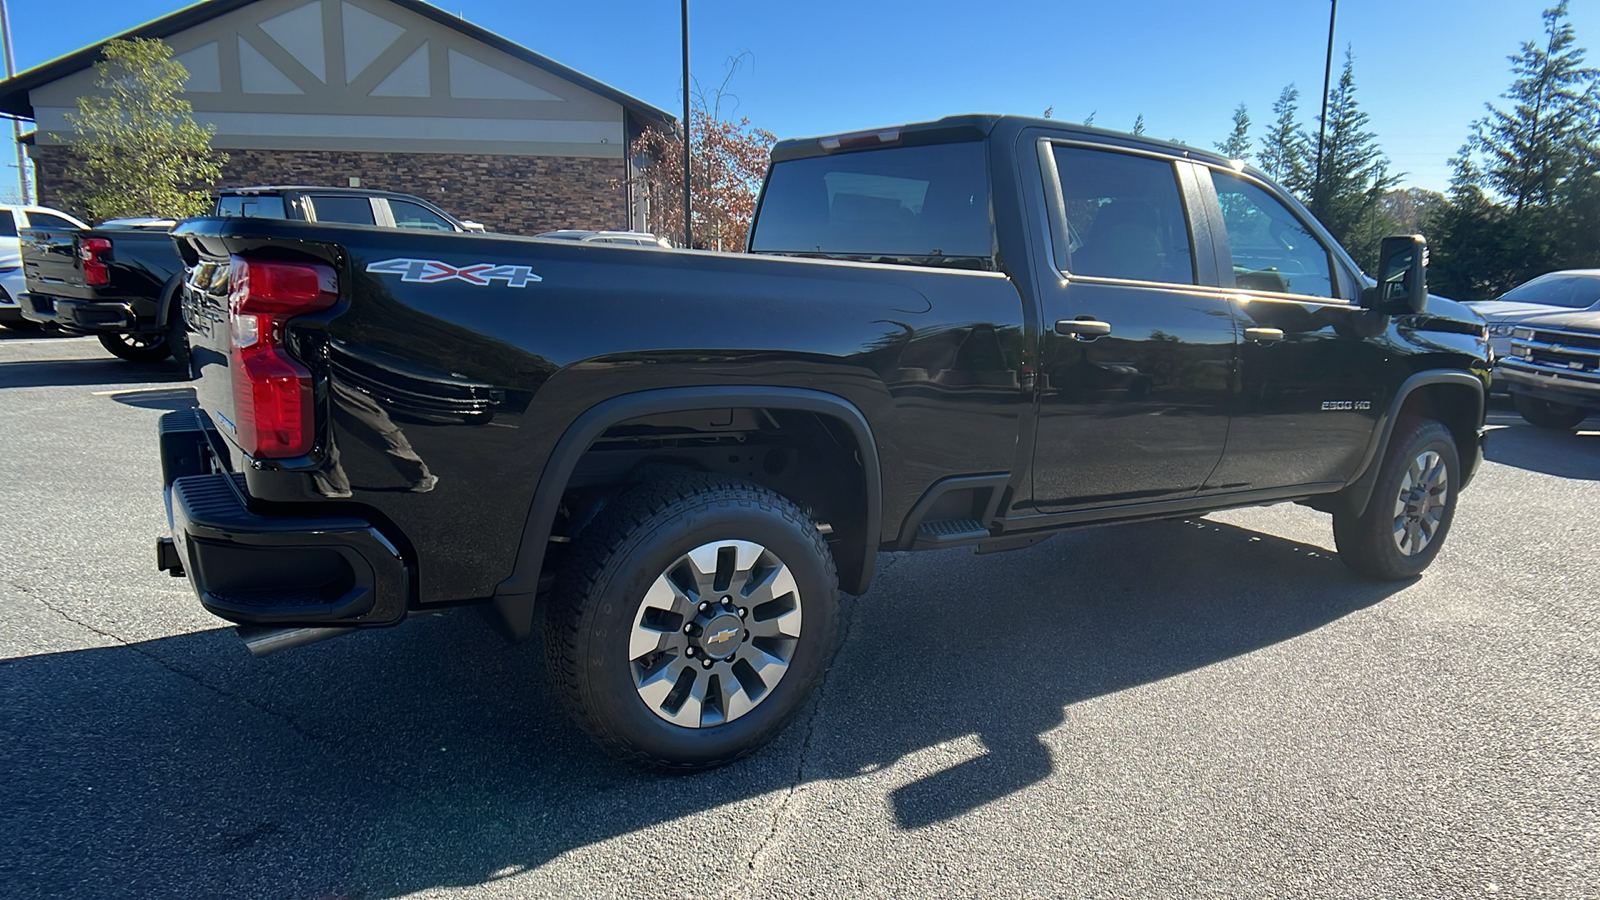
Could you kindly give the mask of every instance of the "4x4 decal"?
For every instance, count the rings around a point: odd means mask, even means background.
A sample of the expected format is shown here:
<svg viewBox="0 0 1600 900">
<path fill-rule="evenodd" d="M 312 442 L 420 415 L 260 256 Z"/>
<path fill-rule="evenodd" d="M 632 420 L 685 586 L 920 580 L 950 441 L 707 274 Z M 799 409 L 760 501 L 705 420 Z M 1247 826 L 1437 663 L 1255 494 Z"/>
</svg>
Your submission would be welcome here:
<svg viewBox="0 0 1600 900">
<path fill-rule="evenodd" d="M 489 285 L 495 281 L 503 281 L 508 287 L 521 288 L 532 282 L 543 281 L 527 266 L 480 263 L 457 266 L 436 260 L 405 258 L 396 258 L 370 263 L 365 270 L 370 273 L 401 275 L 402 282 L 421 283 L 435 283 L 457 280 L 480 286 Z"/>
</svg>

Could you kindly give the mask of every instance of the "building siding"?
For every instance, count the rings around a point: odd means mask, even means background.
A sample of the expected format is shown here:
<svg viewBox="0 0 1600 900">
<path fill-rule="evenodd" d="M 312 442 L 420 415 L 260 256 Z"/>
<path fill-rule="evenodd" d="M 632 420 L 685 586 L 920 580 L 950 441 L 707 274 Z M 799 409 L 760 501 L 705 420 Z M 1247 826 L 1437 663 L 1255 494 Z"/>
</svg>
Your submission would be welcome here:
<svg viewBox="0 0 1600 900">
<path fill-rule="evenodd" d="M 584 157 L 296 150 L 229 149 L 221 185 L 305 184 L 344 187 L 356 176 L 362 188 L 403 192 L 423 197 L 460 218 L 481 222 L 490 230 L 514 234 L 531 234 L 560 229 L 624 229 L 629 227 L 624 160 Z M 37 145 L 31 148 L 40 203 L 81 215 L 83 210 L 72 198 L 82 185 L 77 173 L 78 151 L 64 145 Z"/>
</svg>

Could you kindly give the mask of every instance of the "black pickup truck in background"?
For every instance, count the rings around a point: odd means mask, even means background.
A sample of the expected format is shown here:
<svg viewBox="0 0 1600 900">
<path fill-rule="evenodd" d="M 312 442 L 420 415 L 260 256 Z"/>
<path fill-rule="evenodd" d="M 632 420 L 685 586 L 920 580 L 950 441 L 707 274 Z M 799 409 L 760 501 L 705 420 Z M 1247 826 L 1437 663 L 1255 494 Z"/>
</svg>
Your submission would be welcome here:
<svg viewBox="0 0 1600 900">
<path fill-rule="evenodd" d="M 154 363 L 175 355 L 183 363 L 188 355 L 179 299 L 183 266 L 169 233 L 176 222 L 154 218 L 114 220 L 90 229 L 28 228 L 21 232 L 22 262 L 29 290 L 20 301 L 23 318 L 76 334 L 95 334 L 110 353 L 131 362 Z M 225 217 L 257 217 L 382 226 L 446 233 L 482 231 L 482 226 L 457 219 L 424 200 L 410 195 L 366 190 L 293 186 L 265 186 L 222 190 L 210 215 Z"/>
<path fill-rule="evenodd" d="M 879 550 L 1020 549 L 1065 529 L 1291 501 L 1331 513 L 1338 554 L 1357 571 L 1382 580 L 1416 577 L 1437 555 L 1480 458 L 1489 363 L 1483 322 L 1460 305 L 1427 295 L 1421 238 L 1387 238 L 1376 285 L 1296 201 L 1259 173 L 1206 151 L 1054 121 L 974 116 L 776 145 L 745 255 L 479 235 L 434 235 L 263 219 L 192 219 L 174 232 L 191 274 L 187 293 L 199 407 L 163 417 L 160 436 L 172 536 L 157 543 L 159 566 L 189 577 L 204 607 L 238 624 L 253 652 L 269 652 L 455 604 L 485 604 L 515 638 L 542 629 L 551 677 L 577 722 L 620 756 L 673 771 L 709 767 L 740 757 L 776 735 L 802 706 L 832 653 L 841 591 L 866 592 Z M 1002 598 L 974 598 L 973 615 L 1004 615 Z M 949 666 L 948 661 L 893 658 L 893 666 Z M 1120 562 L 1062 558 L 1065 586 L 1073 566 Z"/>
</svg>

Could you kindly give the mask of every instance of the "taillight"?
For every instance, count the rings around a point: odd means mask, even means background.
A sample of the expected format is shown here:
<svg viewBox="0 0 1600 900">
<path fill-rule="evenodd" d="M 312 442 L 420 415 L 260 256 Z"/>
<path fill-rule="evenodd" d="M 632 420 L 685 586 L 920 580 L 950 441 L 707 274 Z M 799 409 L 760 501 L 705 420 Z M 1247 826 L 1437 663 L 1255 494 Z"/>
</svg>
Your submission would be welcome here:
<svg viewBox="0 0 1600 900">
<path fill-rule="evenodd" d="M 286 353 L 284 325 L 290 318 L 330 307 L 338 300 L 335 270 L 323 264 L 257 260 L 234 256 L 231 260 L 230 320 L 237 438 L 243 451 L 255 458 L 287 458 L 305 455 L 311 450 L 314 434 L 314 405 L 310 371 Z"/>
<path fill-rule="evenodd" d="M 91 286 L 104 286 L 109 284 L 109 270 L 107 262 L 102 256 L 110 252 L 112 246 L 110 240 L 102 238 L 85 238 L 80 241 L 78 254 L 82 264 L 85 284 Z"/>
</svg>

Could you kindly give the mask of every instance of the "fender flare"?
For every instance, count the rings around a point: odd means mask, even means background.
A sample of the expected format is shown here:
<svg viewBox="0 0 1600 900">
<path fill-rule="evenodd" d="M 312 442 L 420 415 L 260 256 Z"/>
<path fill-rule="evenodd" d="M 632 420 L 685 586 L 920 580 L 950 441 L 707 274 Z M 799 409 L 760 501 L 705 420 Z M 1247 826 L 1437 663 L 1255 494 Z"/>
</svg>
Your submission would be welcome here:
<svg viewBox="0 0 1600 900">
<path fill-rule="evenodd" d="M 181 293 L 184 283 L 184 271 L 181 269 L 169 278 L 162 288 L 157 307 L 157 322 L 164 328 L 168 325 L 173 303 L 181 303 Z"/>
<path fill-rule="evenodd" d="M 1467 372 L 1456 370 L 1426 370 L 1412 375 L 1404 381 L 1384 413 L 1379 425 L 1374 432 L 1358 470 L 1361 474 L 1348 484 L 1342 492 L 1342 503 L 1347 511 L 1356 516 L 1363 514 L 1370 500 L 1381 465 L 1381 459 L 1388 445 L 1405 403 L 1409 396 L 1420 388 L 1441 384 L 1473 388 L 1477 401 L 1474 420 L 1481 427 L 1484 420 L 1486 405 L 1486 391 L 1481 379 Z M 1461 448 L 1465 452 L 1470 448 Z"/>
<path fill-rule="evenodd" d="M 535 602 L 546 551 L 563 492 L 580 459 L 605 430 L 620 422 L 647 415 L 733 407 L 763 407 L 814 413 L 837 419 L 849 429 L 861 452 L 865 495 L 865 543 L 860 571 L 840 573 L 841 588 L 858 595 L 868 589 L 881 536 L 882 492 L 878 449 L 869 423 L 858 407 L 840 396 L 816 390 L 765 386 L 705 386 L 656 389 L 622 395 L 605 401 L 589 409 L 570 424 L 547 459 L 530 507 L 511 575 L 498 585 L 492 600 L 512 638 L 520 641 L 531 633 Z"/>
</svg>

